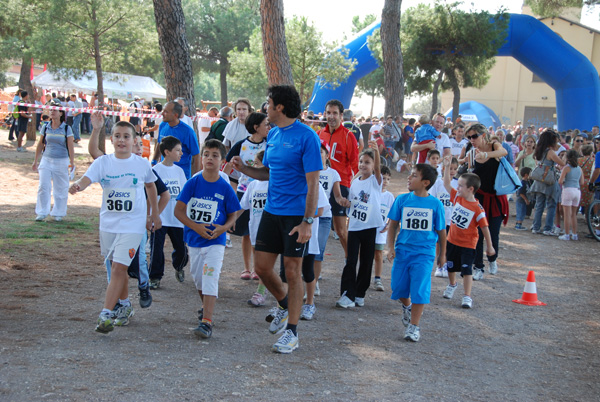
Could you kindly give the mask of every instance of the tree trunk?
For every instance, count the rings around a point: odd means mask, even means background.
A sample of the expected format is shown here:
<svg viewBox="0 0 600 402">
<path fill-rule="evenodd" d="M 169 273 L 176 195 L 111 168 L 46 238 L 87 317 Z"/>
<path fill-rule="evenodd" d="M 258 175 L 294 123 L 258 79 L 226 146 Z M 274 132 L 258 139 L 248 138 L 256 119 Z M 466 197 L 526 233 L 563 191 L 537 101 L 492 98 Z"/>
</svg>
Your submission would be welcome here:
<svg viewBox="0 0 600 402">
<path fill-rule="evenodd" d="M 100 51 L 99 35 L 97 31 L 96 31 L 93 38 L 94 40 L 94 53 L 95 63 L 97 78 L 97 101 L 96 106 L 99 110 L 103 109 L 104 103 L 103 78 L 102 61 L 102 57 Z M 106 126 L 103 126 L 99 133 L 98 140 L 98 146 L 99 150 L 106 154 L 105 137 L 106 139 Z M 96 11 L 93 7 L 92 12 L 92 17 L 93 21 L 96 21 Z M 107 118 L 112 118 L 112 116 L 107 116 Z"/>
<path fill-rule="evenodd" d="M 182 7 L 181 0 L 153 0 L 156 24 L 159 40 L 159 45 L 163 62 L 166 86 L 167 100 L 172 100 L 178 97 L 183 97 L 189 100 L 189 110 L 195 115 L 195 104 L 193 74 L 189 52 L 189 47 L 185 32 L 185 19 Z"/>
<path fill-rule="evenodd" d="M 453 78 L 452 82 L 453 98 L 452 108 L 453 106 L 452 113 L 452 122 L 455 122 L 458 117 L 459 113 L 460 101 L 460 87 L 457 80 Z"/>
<path fill-rule="evenodd" d="M 433 117 L 437 112 L 439 107 L 438 102 L 438 97 L 439 89 L 441 85 L 443 78 L 443 73 L 439 71 L 438 77 L 434 83 L 432 93 L 432 100 L 431 115 L 432 119 Z"/>
<path fill-rule="evenodd" d="M 21 66 L 19 79 L 18 83 L 18 87 L 21 89 L 26 90 L 29 95 L 28 103 L 35 103 L 35 96 L 30 78 L 32 61 L 30 57 L 23 55 Z M 30 112 L 33 116 L 28 126 L 26 136 L 26 141 L 36 141 L 36 135 L 35 122 L 36 116 L 34 112 L 35 108 L 30 108 Z M 15 110 L 17 107 L 15 105 Z"/>
<path fill-rule="evenodd" d="M 221 106 L 223 107 L 228 105 L 228 93 L 227 80 L 228 62 L 226 57 L 220 60 L 220 78 L 221 100 Z"/>
<path fill-rule="evenodd" d="M 384 7 L 382 12 L 381 29 L 382 53 L 384 73 L 384 79 L 385 89 L 384 93 L 385 103 L 385 111 L 384 116 L 402 116 L 403 112 L 404 79 L 403 74 L 403 64 L 400 39 L 400 29 L 401 7 L 402 0 L 385 0 Z"/>
<path fill-rule="evenodd" d="M 370 112 L 369 116 L 372 117 L 373 117 L 373 113 L 374 105 L 375 95 L 372 95 L 371 98 L 372 98 L 371 101 L 371 105 Z"/>
<path fill-rule="evenodd" d="M 293 85 L 293 78 L 285 36 L 285 30 L 283 6 L 283 0 L 261 0 L 260 5 L 263 51 L 265 59 L 267 76 L 269 85 Z"/>
</svg>

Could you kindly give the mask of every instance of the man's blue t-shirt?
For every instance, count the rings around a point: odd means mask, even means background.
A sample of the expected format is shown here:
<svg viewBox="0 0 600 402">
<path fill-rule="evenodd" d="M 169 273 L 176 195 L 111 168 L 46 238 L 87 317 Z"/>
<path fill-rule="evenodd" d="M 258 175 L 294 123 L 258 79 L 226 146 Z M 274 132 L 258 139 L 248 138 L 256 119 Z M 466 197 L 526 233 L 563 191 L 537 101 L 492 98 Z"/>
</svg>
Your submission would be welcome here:
<svg viewBox="0 0 600 402">
<path fill-rule="evenodd" d="M 214 229 L 212 223 L 223 225 L 227 220 L 227 215 L 241 209 L 237 196 L 231 186 L 221 177 L 215 182 L 209 182 L 205 180 L 202 174 L 198 174 L 186 182 L 177 199 L 187 205 L 186 209 L 186 213 L 189 218 L 198 223 L 205 224 L 212 224 L 207 228 Z M 217 238 L 212 240 L 208 240 L 203 238 L 194 231 L 186 226 L 184 229 L 184 240 L 191 247 L 207 247 L 213 245 L 225 245 L 226 239 L 226 234 L 224 233 Z"/>
<path fill-rule="evenodd" d="M 182 149 L 183 154 L 179 162 L 175 162 L 175 164 L 183 169 L 187 179 L 189 180 L 191 176 L 191 168 L 192 156 L 198 155 L 200 151 L 196 134 L 190 126 L 181 121 L 177 126 L 172 127 L 166 122 L 161 123 L 159 130 L 158 143 L 166 136 L 173 136 L 181 141 Z"/>
<path fill-rule="evenodd" d="M 438 237 L 437 231 L 445 229 L 445 216 L 443 204 L 436 197 L 429 195 L 426 197 L 418 197 L 412 192 L 399 195 L 394 202 L 388 214 L 388 218 L 400 222 L 400 228 L 395 245 L 396 250 L 402 249 L 417 254 L 423 254 L 435 256 Z"/>
<path fill-rule="evenodd" d="M 276 127 L 270 130 L 267 139 L 267 144 L 263 160 L 263 165 L 269 168 L 269 179 L 268 196 L 265 210 L 273 215 L 294 216 L 303 216 L 305 212 L 307 189 L 306 173 L 323 170 L 319 138 L 315 131 L 308 126 L 296 121 L 292 124 L 284 128 Z"/>
<path fill-rule="evenodd" d="M 600 167 L 600 152 L 597 152 L 595 158 L 595 164 L 594 168 L 597 169 L 599 169 Z M 596 184 L 600 184 L 600 177 L 599 175 L 595 182 Z"/>
</svg>

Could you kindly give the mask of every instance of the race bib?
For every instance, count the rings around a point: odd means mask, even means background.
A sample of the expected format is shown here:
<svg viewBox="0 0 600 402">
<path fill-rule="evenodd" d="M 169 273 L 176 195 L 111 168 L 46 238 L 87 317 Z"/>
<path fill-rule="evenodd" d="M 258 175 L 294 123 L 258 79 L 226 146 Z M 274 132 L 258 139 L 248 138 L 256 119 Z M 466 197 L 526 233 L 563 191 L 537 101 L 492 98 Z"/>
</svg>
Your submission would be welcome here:
<svg viewBox="0 0 600 402">
<path fill-rule="evenodd" d="M 474 216 L 475 212 L 464 207 L 459 204 L 456 204 L 452 212 L 451 223 L 455 225 L 460 229 L 467 229 L 469 226 Z"/>
<path fill-rule="evenodd" d="M 405 207 L 402 212 L 402 229 L 408 230 L 421 231 L 429 231 L 433 230 L 433 209 Z"/>
<path fill-rule="evenodd" d="M 267 193 L 265 192 L 256 192 L 252 195 L 251 202 L 251 206 L 253 214 L 254 215 L 261 213 L 264 209 L 267 199 Z"/>
<path fill-rule="evenodd" d="M 350 212 L 350 216 L 355 219 L 361 222 L 368 222 L 372 208 L 370 204 L 365 203 L 358 200 L 354 200 L 351 205 Z"/>
<path fill-rule="evenodd" d="M 187 205 L 187 216 L 192 220 L 198 223 L 205 224 L 212 224 L 217 216 L 218 202 L 209 200 L 195 198 L 191 198 Z"/>
<path fill-rule="evenodd" d="M 168 179 L 170 180 L 165 180 L 165 184 L 167 187 L 170 194 L 170 198 L 172 199 L 176 199 L 180 193 L 181 189 L 181 187 L 180 183 L 178 179 Z"/>
<path fill-rule="evenodd" d="M 452 207 L 452 203 L 450 199 L 450 195 L 446 193 L 440 195 L 439 199 L 444 207 Z"/>
<path fill-rule="evenodd" d="M 381 212 L 384 223 L 385 222 L 387 218 L 389 211 L 390 208 L 388 207 L 389 206 L 381 205 Z"/>
<path fill-rule="evenodd" d="M 105 189 L 103 192 L 103 203 L 108 211 L 111 212 L 126 213 L 130 212 L 134 209 L 136 196 L 136 188 L 127 188 L 125 189 Z"/>
</svg>

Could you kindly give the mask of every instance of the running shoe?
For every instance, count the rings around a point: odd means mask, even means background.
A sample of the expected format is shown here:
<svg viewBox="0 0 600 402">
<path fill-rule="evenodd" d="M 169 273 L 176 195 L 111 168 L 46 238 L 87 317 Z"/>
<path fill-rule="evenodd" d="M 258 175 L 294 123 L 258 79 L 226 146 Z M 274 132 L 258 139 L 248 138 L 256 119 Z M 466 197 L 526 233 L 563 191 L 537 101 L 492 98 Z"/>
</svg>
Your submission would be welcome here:
<svg viewBox="0 0 600 402">
<path fill-rule="evenodd" d="M 443 298 L 448 299 L 452 299 L 455 291 L 457 288 L 457 284 L 456 284 L 453 286 L 449 284 L 448 284 L 443 294 Z"/>
<path fill-rule="evenodd" d="M 110 317 L 112 320 L 116 319 L 119 309 L 123 306 L 118 302 L 117 303 L 113 309 L 110 314 Z"/>
<path fill-rule="evenodd" d="M 63 220 L 63 218 L 58 216 L 55 216 L 54 219 L 55 222 L 62 222 Z"/>
<path fill-rule="evenodd" d="M 360 307 L 364 307 L 365 303 L 365 299 L 360 297 L 355 297 L 355 306 Z"/>
<path fill-rule="evenodd" d="M 473 279 L 474 281 L 478 281 L 483 279 L 484 275 L 483 269 L 478 268 L 474 268 L 473 271 Z"/>
<path fill-rule="evenodd" d="M 46 215 L 37 215 L 35 219 L 35 221 L 41 222 L 39 221 L 44 221 L 44 220 L 46 217 Z"/>
<path fill-rule="evenodd" d="M 576 241 L 578 241 L 578 234 L 572 234 L 570 235 L 571 239 L 571 240 Z"/>
<path fill-rule="evenodd" d="M 406 306 L 402 305 L 403 311 L 402 322 L 405 327 L 406 327 L 410 324 L 411 318 L 411 306 Z"/>
<path fill-rule="evenodd" d="M 149 308 L 152 303 L 152 297 L 150 292 L 149 285 L 144 286 L 146 287 L 140 288 L 139 289 L 139 299 L 140 307 L 143 308 Z"/>
<path fill-rule="evenodd" d="M 315 305 L 304 304 L 302 307 L 300 318 L 302 320 L 312 320 L 314 315 L 316 311 L 316 309 Z"/>
<path fill-rule="evenodd" d="M 175 270 L 175 276 L 178 282 L 183 283 L 185 279 L 185 272 L 183 268 L 180 270 Z"/>
<path fill-rule="evenodd" d="M 468 309 L 472 308 L 473 303 L 472 298 L 468 296 L 464 296 L 462 300 L 462 305 L 461 303 L 462 308 Z"/>
<path fill-rule="evenodd" d="M 541 231 L 543 230 L 537 229 L 532 228 L 531 230 L 532 234 L 540 234 L 544 233 Z"/>
<path fill-rule="evenodd" d="M 351 300 L 346 296 L 346 292 L 345 291 L 341 297 L 340 297 L 336 303 L 336 307 L 345 308 L 350 308 L 355 307 L 355 302 Z"/>
<path fill-rule="evenodd" d="M 380 278 L 376 278 L 374 281 L 374 286 L 376 291 L 384 291 L 384 287 Z"/>
<path fill-rule="evenodd" d="M 420 339 L 420 329 L 417 325 L 409 324 L 405 331 L 404 339 L 410 341 L 414 342 L 418 342 Z"/>
<path fill-rule="evenodd" d="M 226 241 L 226 248 L 232 248 L 233 246 L 230 238 L 227 238 Z"/>
<path fill-rule="evenodd" d="M 443 277 L 443 271 L 441 267 L 436 267 L 436 270 L 434 276 L 437 277 Z"/>
<path fill-rule="evenodd" d="M 545 230 L 543 231 L 543 235 L 550 236 L 558 236 L 560 231 L 561 230 L 555 227 L 551 230 Z M 554 230 L 557 229 L 559 230 Z"/>
<path fill-rule="evenodd" d="M 498 268 L 497 261 L 492 261 L 494 262 L 489 262 L 489 271 L 490 275 L 496 275 L 498 271 Z"/>
<path fill-rule="evenodd" d="M 198 327 L 193 330 L 193 333 L 199 338 L 207 339 L 211 337 L 212 335 L 212 326 L 210 323 L 201 321 L 198 326 Z"/>
<path fill-rule="evenodd" d="M 114 325 L 109 315 L 107 315 L 101 314 L 98 319 L 97 324 L 95 331 L 103 334 L 107 334 L 113 330 L 114 329 Z"/>
<path fill-rule="evenodd" d="M 149 282 L 150 289 L 155 290 L 159 288 L 161 280 L 159 279 L 150 279 Z"/>
<path fill-rule="evenodd" d="M 134 314 L 134 310 L 131 304 L 130 304 L 126 306 L 122 305 L 117 312 L 117 315 L 114 321 L 114 325 L 117 326 L 125 326 L 129 324 L 129 320 Z"/>
<path fill-rule="evenodd" d="M 282 335 L 278 340 L 272 347 L 272 351 L 277 353 L 288 354 L 290 353 L 299 347 L 298 336 L 294 335 L 293 331 L 288 329 Z"/>
<path fill-rule="evenodd" d="M 257 292 L 253 294 L 253 296 L 247 301 L 248 305 L 250 305 L 256 307 L 264 306 L 266 299 L 265 295 L 261 294 Z"/>
<path fill-rule="evenodd" d="M 276 306 L 270 309 L 268 314 L 265 318 L 265 321 L 271 323 L 276 315 L 279 308 L 280 307 Z"/>
<path fill-rule="evenodd" d="M 269 330 L 272 334 L 277 334 L 285 330 L 288 320 L 288 310 L 279 307 L 270 325 Z"/>
<path fill-rule="evenodd" d="M 444 278 L 448 278 L 448 271 L 446 263 L 442 268 L 442 277 Z"/>
<path fill-rule="evenodd" d="M 515 230 L 520 231 L 524 231 L 528 229 L 521 224 L 522 223 L 517 223 L 515 226 Z"/>
<path fill-rule="evenodd" d="M 571 240 L 571 236 L 567 234 L 565 234 L 560 236 L 559 235 L 558 240 L 566 241 L 570 241 Z"/>
</svg>

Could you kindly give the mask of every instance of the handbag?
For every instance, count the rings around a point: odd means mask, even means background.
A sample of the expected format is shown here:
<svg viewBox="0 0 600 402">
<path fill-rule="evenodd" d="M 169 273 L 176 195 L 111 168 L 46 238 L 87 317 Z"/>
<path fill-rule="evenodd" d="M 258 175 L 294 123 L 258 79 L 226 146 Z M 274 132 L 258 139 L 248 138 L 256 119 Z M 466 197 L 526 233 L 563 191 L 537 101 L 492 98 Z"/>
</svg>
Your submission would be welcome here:
<svg viewBox="0 0 600 402">
<path fill-rule="evenodd" d="M 553 167 L 547 166 L 543 166 L 543 162 L 546 160 L 547 150 L 542 162 L 535 167 L 530 176 L 533 180 L 541 182 L 548 186 L 554 185 L 556 182 L 556 178 Z"/>
<path fill-rule="evenodd" d="M 505 157 L 502 157 L 499 162 L 499 166 L 496 175 L 494 188 L 496 192 L 496 195 L 504 195 L 511 194 L 515 192 L 522 186 L 520 181 L 514 169 L 506 159 Z"/>
</svg>

